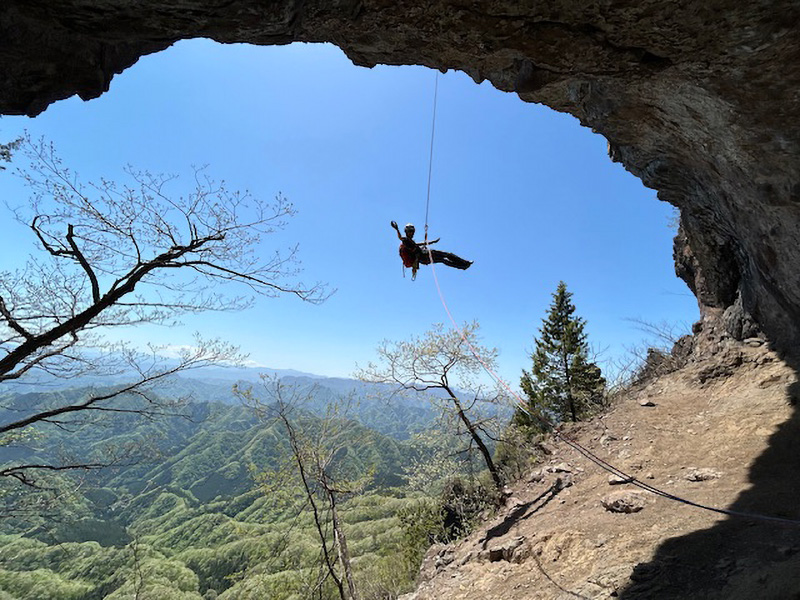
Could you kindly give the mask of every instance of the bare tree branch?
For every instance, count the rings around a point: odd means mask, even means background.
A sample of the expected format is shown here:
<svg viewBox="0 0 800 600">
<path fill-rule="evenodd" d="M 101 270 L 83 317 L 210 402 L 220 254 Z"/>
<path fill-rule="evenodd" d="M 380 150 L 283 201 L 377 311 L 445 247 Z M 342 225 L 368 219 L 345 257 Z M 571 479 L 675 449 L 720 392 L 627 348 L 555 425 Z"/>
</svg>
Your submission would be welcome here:
<svg viewBox="0 0 800 600">
<path fill-rule="evenodd" d="M 479 356 L 473 354 L 457 330 L 446 330 L 440 325 L 435 326 L 422 337 L 396 342 L 383 341 L 377 348 L 380 364 L 371 363 L 356 376 L 364 381 L 397 385 L 403 389 L 419 392 L 438 389 L 446 393 L 448 400 L 434 403 L 439 405 L 443 422 L 456 420 L 450 427 L 468 436 L 470 447 L 477 447 L 497 489 L 502 488 L 503 483 L 501 473 L 494 463 L 490 450 L 482 438 L 481 431 L 474 421 L 481 416 L 473 413 L 480 393 L 476 390 L 470 406 L 464 406 L 451 383 L 451 377 L 456 377 L 461 387 L 475 387 L 474 377 L 482 368 L 482 364 L 493 364 L 498 351 L 481 347 L 477 339 L 478 324 L 474 322 L 465 325 L 462 330 Z M 498 394 L 494 401 L 501 401 Z"/>
<path fill-rule="evenodd" d="M 12 315 L 2 297 L 0 297 L 0 315 L 4 318 L 11 329 L 27 340 L 31 339 L 33 337 L 31 333 L 26 330 Z"/>
<path fill-rule="evenodd" d="M 340 502 L 347 496 L 363 491 L 371 478 L 370 473 L 353 481 L 344 476 L 339 459 L 347 450 L 345 443 L 354 441 L 350 434 L 354 423 L 345 417 L 350 403 L 346 399 L 343 405 L 335 402 L 328 405 L 326 415 L 318 421 L 314 420 L 316 427 L 304 426 L 298 413 L 299 405 L 313 396 L 313 390 L 303 397 L 274 378 L 263 376 L 261 390 L 272 403 L 266 405 L 251 389 L 237 389 L 237 394 L 245 405 L 255 410 L 259 417 L 279 424 L 287 434 L 296 473 L 302 485 L 307 503 L 311 509 L 321 546 L 321 563 L 324 567 L 324 575 L 318 579 L 317 586 L 321 586 L 329 576 L 335 584 L 341 600 L 360 600 L 351 566 L 351 560 L 343 525 L 338 511 Z M 330 544 L 328 526 L 333 530 L 333 543 Z"/>
<path fill-rule="evenodd" d="M 270 296 L 290 294 L 312 303 L 322 302 L 330 294 L 323 284 L 305 286 L 298 282 L 297 248 L 269 253 L 262 246 L 265 236 L 283 228 L 296 211 L 281 194 L 266 202 L 246 192 L 233 191 L 207 176 L 202 169 L 195 169 L 192 188 L 182 193 L 172 190 L 178 178 L 126 168 L 127 183 L 104 179 L 86 184 L 59 159 L 52 145 L 25 137 L 15 149 L 29 161 L 20 173 L 31 193 L 30 199 L 15 209 L 16 219 L 33 234 L 39 252 L 31 256 L 23 268 L 13 272 L 0 272 L 0 381 L 28 381 L 35 372 L 60 379 L 89 375 L 124 375 L 128 382 L 58 406 L 35 407 L 0 426 L 0 436 L 50 426 L 70 431 L 91 415 L 135 414 L 148 419 L 176 415 L 175 404 L 154 395 L 150 388 L 181 371 L 199 366 L 233 364 L 243 358 L 235 347 L 216 341 L 201 341 L 174 364 L 159 356 L 109 342 L 104 335 L 115 329 L 146 323 L 172 325 L 183 315 L 247 307 L 254 293 Z M 22 481 L 26 469 L 47 468 L 43 465 L 3 465 L 0 474 Z M 229 294 L 235 284 L 244 294 Z"/>
<path fill-rule="evenodd" d="M 72 250 L 72 254 L 77 261 L 86 273 L 90 281 L 93 302 L 98 303 L 100 300 L 100 289 L 96 274 L 89 263 L 81 252 L 76 243 L 74 237 L 74 227 L 72 224 L 68 224 L 68 231 L 66 237 L 67 242 Z"/>
</svg>

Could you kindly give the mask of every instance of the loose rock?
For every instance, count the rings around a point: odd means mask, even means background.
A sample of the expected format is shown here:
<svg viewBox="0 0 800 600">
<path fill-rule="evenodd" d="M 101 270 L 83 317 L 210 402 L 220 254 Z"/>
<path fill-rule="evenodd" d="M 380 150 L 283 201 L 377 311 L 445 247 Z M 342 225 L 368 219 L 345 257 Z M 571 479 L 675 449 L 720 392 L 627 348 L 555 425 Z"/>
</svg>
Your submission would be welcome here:
<svg viewBox="0 0 800 600">
<path fill-rule="evenodd" d="M 442 570 L 454 560 L 454 549 L 451 545 L 435 544 L 427 551 L 420 568 L 420 581 L 430 581 L 436 574 Z"/>
<path fill-rule="evenodd" d="M 524 561 L 530 554 L 530 547 L 525 542 L 526 538 L 523 536 L 518 536 L 501 544 L 494 545 L 487 549 L 480 552 L 477 558 L 491 562 L 497 562 L 501 561 L 514 562 L 518 563 Z"/>
<path fill-rule="evenodd" d="M 542 453 L 546 455 L 553 455 L 555 451 L 554 447 L 549 444 L 544 442 L 540 442 L 537 446 Z"/>
<path fill-rule="evenodd" d="M 545 478 L 546 474 L 546 470 L 542 468 L 534 471 L 531 473 L 528 479 L 529 482 L 541 482 Z"/>
<path fill-rule="evenodd" d="M 707 468 L 692 468 L 685 476 L 685 480 L 696 482 L 706 481 L 710 480 L 717 479 L 721 476 L 721 473 L 713 469 Z"/>
<path fill-rule="evenodd" d="M 609 485 L 619 485 L 629 483 L 632 481 L 632 478 L 626 478 L 616 475 L 609 475 L 608 481 Z"/>
<path fill-rule="evenodd" d="M 603 506 L 607 511 L 617 513 L 625 513 L 629 514 L 638 512 L 645 508 L 646 504 L 646 499 L 643 493 L 636 491 L 618 491 L 607 495 L 601 501 Z"/>
<path fill-rule="evenodd" d="M 614 434 L 610 433 L 605 433 L 600 437 L 599 442 L 604 445 L 608 444 L 610 442 L 617 441 L 618 439 Z"/>
<path fill-rule="evenodd" d="M 572 473 L 572 468 L 564 462 L 548 467 L 547 471 L 554 473 Z"/>
<path fill-rule="evenodd" d="M 554 485 L 555 489 L 559 491 L 572 486 L 574 482 L 573 479 L 573 475 L 570 473 L 565 473 L 558 477 Z"/>
</svg>

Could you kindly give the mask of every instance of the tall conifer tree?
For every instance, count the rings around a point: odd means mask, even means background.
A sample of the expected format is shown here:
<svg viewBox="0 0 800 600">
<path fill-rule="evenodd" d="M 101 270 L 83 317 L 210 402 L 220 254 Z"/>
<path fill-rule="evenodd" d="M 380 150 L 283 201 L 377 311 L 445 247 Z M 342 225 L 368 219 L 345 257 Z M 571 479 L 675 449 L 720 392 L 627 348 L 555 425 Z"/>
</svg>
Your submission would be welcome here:
<svg viewBox="0 0 800 600">
<path fill-rule="evenodd" d="M 523 370 L 521 386 L 528 398 L 527 407 L 532 414 L 544 417 L 550 421 L 577 421 L 584 418 L 602 403 L 605 381 L 598 366 L 589 360 L 589 349 L 584 320 L 574 314 L 576 309 L 566 285 L 562 280 L 553 296 L 553 301 L 539 331 L 539 337 L 535 339 L 535 348 L 531 356 L 533 362 L 531 372 Z M 542 430 L 546 427 L 541 423 L 519 410 L 515 417 L 515 423 Z"/>
</svg>

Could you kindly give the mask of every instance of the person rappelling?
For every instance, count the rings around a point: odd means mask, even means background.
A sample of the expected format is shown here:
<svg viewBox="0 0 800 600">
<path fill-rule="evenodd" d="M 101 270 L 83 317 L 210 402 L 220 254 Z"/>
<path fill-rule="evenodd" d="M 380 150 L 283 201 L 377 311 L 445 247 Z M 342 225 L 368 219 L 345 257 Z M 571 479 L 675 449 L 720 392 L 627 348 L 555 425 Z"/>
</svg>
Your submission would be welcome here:
<svg viewBox="0 0 800 600">
<path fill-rule="evenodd" d="M 396 221 L 391 221 L 391 226 L 396 232 L 401 242 L 399 249 L 399 253 L 404 266 L 412 269 L 412 280 L 414 280 L 420 264 L 427 265 L 432 262 L 463 270 L 469 268 L 473 263 L 454 254 L 430 248 L 429 246 L 440 241 L 439 238 L 429 241 L 417 242 L 413 239 L 415 232 L 415 226 L 410 223 L 405 226 L 404 231 L 405 235 L 401 235 Z"/>
</svg>

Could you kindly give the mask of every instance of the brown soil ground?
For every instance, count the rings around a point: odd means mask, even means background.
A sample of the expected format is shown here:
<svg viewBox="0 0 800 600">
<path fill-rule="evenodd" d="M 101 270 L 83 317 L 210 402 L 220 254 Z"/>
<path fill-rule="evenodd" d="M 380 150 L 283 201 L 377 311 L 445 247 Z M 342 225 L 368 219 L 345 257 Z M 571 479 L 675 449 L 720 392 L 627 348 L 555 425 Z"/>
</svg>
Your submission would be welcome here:
<svg viewBox="0 0 800 600">
<path fill-rule="evenodd" d="M 609 475 L 562 442 L 552 442 L 554 451 L 527 479 L 515 485 L 513 495 L 496 517 L 458 545 L 432 547 L 423 565 L 420 588 L 407 600 L 483 599 L 487 600 L 601 598 L 800 599 L 800 522 L 794 525 L 765 522 L 716 514 L 641 492 L 633 494 L 632 502 L 643 502 L 644 508 L 634 513 L 612 513 L 600 501 L 611 494 L 638 490 L 629 484 L 610 485 Z M 569 431 L 571 437 L 640 480 L 678 496 L 711 506 L 800 520 L 800 416 L 795 405 L 800 389 L 795 370 L 755 341 L 751 345 L 731 346 L 711 360 L 690 363 L 687 367 L 631 391 L 606 414 Z"/>
</svg>

